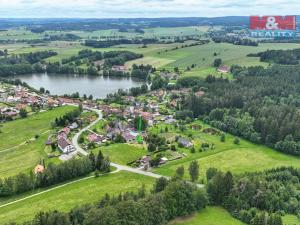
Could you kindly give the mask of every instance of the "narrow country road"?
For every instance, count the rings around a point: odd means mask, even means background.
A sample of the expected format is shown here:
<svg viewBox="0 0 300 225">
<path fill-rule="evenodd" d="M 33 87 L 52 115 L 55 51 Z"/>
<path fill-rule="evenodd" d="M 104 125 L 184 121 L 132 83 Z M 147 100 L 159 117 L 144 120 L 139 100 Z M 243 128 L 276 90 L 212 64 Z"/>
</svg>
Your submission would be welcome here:
<svg viewBox="0 0 300 225">
<path fill-rule="evenodd" d="M 79 154 L 84 156 L 88 155 L 88 151 L 87 153 L 84 149 L 82 149 L 78 143 L 78 139 L 81 134 L 85 131 L 89 129 L 103 118 L 102 112 L 100 110 L 91 108 L 85 108 L 85 109 L 93 111 L 97 113 L 98 114 L 98 118 L 90 124 L 84 128 L 82 129 L 77 133 L 75 135 L 72 139 L 72 143 Z M 146 171 L 145 171 L 127 166 L 121 165 L 111 162 L 111 166 L 115 167 L 117 169 L 114 171 L 109 173 L 116 173 L 120 171 L 126 171 L 151 177 L 155 178 L 159 178 L 164 177 L 168 179 L 170 179 L 170 177 L 165 176 Z M 23 198 L 0 205 L 0 208 L 2 208 L 34 197 L 63 187 L 68 185 L 82 181 L 88 179 L 94 178 L 96 176 L 92 176 L 86 177 L 66 183 L 37 193 Z M 197 184 L 195 185 L 199 188 L 204 188 L 204 184 Z M 77 105 L 71 104 L 74 106 L 79 106 Z M 102 176 L 106 174 L 103 174 L 99 176 Z"/>
<path fill-rule="evenodd" d="M 85 156 L 88 155 L 88 151 L 87 153 L 84 149 L 82 149 L 78 143 L 78 139 L 82 132 L 89 130 L 89 129 L 103 118 L 102 112 L 100 110 L 92 108 L 87 108 L 87 107 L 83 109 L 85 109 L 93 111 L 97 113 L 98 114 L 98 118 L 89 125 L 79 131 L 72 139 L 72 143 L 75 148 L 78 152 L 80 154 Z M 168 179 L 171 177 L 168 177 L 150 172 L 131 167 L 118 164 L 111 162 L 110 165 L 117 168 L 117 171 L 121 171 L 121 170 L 130 172 L 147 176 L 155 178 L 157 178 L 164 177 Z M 205 186 L 202 184 L 196 184 L 199 188 L 203 188 Z"/>
<path fill-rule="evenodd" d="M 100 110 L 92 108 L 83 108 L 85 109 L 93 111 L 97 113 L 98 117 L 97 119 L 87 126 L 79 131 L 80 132 L 76 133 L 72 139 L 72 143 L 76 150 L 79 154 L 85 156 L 89 154 L 83 149 L 82 149 L 78 143 L 78 139 L 83 132 L 89 130 L 89 129 L 103 118 L 102 112 Z"/>
<path fill-rule="evenodd" d="M 87 126 L 82 129 L 77 133 L 76 133 L 72 139 L 72 143 L 76 150 L 80 155 L 86 156 L 89 154 L 83 149 L 82 149 L 78 143 L 78 140 L 81 134 L 85 131 L 89 130 L 89 129 L 103 118 L 102 112 L 100 110 L 92 108 L 87 108 L 87 107 L 83 109 L 85 109 L 93 111 L 97 113 L 98 117 L 97 119 Z M 135 173 L 140 174 L 147 176 L 148 176 L 155 178 L 159 178 L 163 176 L 161 175 L 150 172 L 145 171 L 127 166 L 120 165 L 112 162 L 111 164 L 112 166 L 117 168 L 117 172 L 121 170 Z"/>
<path fill-rule="evenodd" d="M 69 185 L 72 184 L 85 180 L 93 178 L 95 178 L 95 175 L 91 175 L 93 176 L 90 176 L 75 180 L 61 185 L 59 185 L 55 187 L 48 189 L 44 191 L 39 192 L 23 198 L 18 199 L 14 201 L 13 201 L 0 205 L 0 209 L 1 208 L 14 204 L 39 195 L 52 191 L 56 189 L 58 189 Z M 116 170 L 109 173 L 111 174 L 116 173 L 120 171 L 118 169 Z M 100 176 L 103 176 L 107 174 L 105 174 L 100 174 Z"/>
</svg>

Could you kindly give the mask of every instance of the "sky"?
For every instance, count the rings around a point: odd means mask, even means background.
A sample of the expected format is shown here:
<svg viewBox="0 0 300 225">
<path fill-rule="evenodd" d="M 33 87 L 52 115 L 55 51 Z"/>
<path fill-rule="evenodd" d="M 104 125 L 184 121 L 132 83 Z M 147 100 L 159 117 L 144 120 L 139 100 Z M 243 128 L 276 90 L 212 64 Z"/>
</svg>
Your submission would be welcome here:
<svg viewBox="0 0 300 225">
<path fill-rule="evenodd" d="M 296 0 L 230 0 L 232 1 L 224 0 L 0 0 L 0 18 L 137 18 L 142 17 L 146 18 L 157 17 L 207 17 L 228 16 L 233 15 L 237 16 L 250 15 L 299 15 L 300 1 Z"/>
</svg>

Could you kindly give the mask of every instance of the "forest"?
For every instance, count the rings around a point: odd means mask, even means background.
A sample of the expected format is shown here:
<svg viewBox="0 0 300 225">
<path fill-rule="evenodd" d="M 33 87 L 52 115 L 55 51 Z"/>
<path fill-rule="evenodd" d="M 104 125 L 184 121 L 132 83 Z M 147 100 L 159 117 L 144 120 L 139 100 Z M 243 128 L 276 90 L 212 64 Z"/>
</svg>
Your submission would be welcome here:
<svg viewBox="0 0 300 225">
<path fill-rule="evenodd" d="M 221 205 L 227 209 L 233 216 L 241 220 L 247 224 L 254 225 L 279 225 L 283 224 L 281 216 L 287 214 L 300 215 L 300 204 L 299 187 L 300 173 L 299 169 L 290 168 L 286 168 L 282 168 L 272 169 L 264 172 L 249 174 L 239 177 L 235 177 L 229 172 L 225 173 L 221 172 L 214 168 L 207 169 L 207 177 L 208 183 L 207 190 L 210 202 L 217 205 Z"/>
<path fill-rule="evenodd" d="M 294 49 L 292 50 L 269 50 L 255 54 L 250 54 L 247 56 L 252 57 L 260 57 L 260 61 L 264 62 L 277 63 L 277 64 L 294 65 L 299 64 L 300 56 L 300 49 Z"/>
<path fill-rule="evenodd" d="M 247 139 L 253 142 L 265 144 L 278 150 L 287 153 L 295 155 L 300 155 L 300 116 L 299 111 L 300 101 L 299 97 L 300 89 L 300 77 L 299 66 L 285 66 L 275 65 L 266 69 L 260 66 L 246 68 L 238 66 L 233 66 L 231 70 L 237 80 L 229 81 L 226 79 L 209 76 L 203 81 L 197 77 L 187 77 L 179 79 L 177 83 L 177 87 L 193 87 L 194 91 L 201 90 L 205 92 L 204 97 L 197 97 L 192 94 L 185 98 L 182 102 L 183 108 L 191 111 L 193 116 L 202 118 L 204 121 L 222 130 Z"/>
</svg>

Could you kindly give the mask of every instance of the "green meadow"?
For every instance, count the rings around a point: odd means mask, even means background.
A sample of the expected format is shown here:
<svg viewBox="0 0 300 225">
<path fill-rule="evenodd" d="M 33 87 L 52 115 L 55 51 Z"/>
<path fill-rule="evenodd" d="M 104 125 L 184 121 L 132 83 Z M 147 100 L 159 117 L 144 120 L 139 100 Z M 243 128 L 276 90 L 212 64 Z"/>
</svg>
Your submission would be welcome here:
<svg viewBox="0 0 300 225">
<path fill-rule="evenodd" d="M 288 214 L 282 217 L 283 223 L 285 225 L 300 225 L 300 220 L 297 216 Z"/>
<path fill-rule="evenodd" d="M 45 157 L 44 147 L 45 149 L 45 142 L 51 130 L 51 123 L 55 118 L 64 114 L 75 108 L 71 106 L 65 106 L 44 112 L 39 112 L 26 118 L 4 123 L 1 128 L 0 139 L 0 177 L 6 177 L 17 174 L 17 173 L 30 170 L 40 161 L 41 157 Z M 36 140 L 35 135 L 40 135 Z"/>
<path fill-rule="evenodd" d="M 225 134 L 225 142 L 220 142 L 220 134 L 216 134 L 204 133 L 203 130 L 196 131 L 189 128 L 183 132 L 178 129 L 169 127 L 168 132 L 159 134 L 163 136 L 170 140 L 171 140 L 180 135 L 187 138 L 192 136 L 195 149 L 195 153 L 191 153 L 190 150 L 182 148 L 178 148 L 178 151 L 186 154 L 186 156 L 181 159 L 169 162 L 162 166 L 154 169 L 154 172 L 168 176 L 173 176 L 179 166 L 184 166 L 185 170 L 185 178 L 189 180 L 188 167 L 191 161 L 196 160 L 198 161 L 200 168 L 200 180 L 205 182 L 205 174 L 207 169 L 211 167 L 217 168 L 223 171 L 230 171 L 236 174 L 241 174 L 247 172 L 254 172 L 282 166 L 289 166 L 300 167 L 300 158 L 278 152 L 272 149 L 262 145 L 258 145 L 242 139 L 238 145 L 233 143 L 235 138 L 235 137 L 229 134 Z M 214 144 L 214 149 L 210 149 L 200 152 L 199 150 L 202 143 Z M 152 129 L 152 132 L 159 133 L 160 129 L 164 130 L 165 125 L 162 125 Z M 200 121 L 196 121 L 195 123 L 201 125 L 203 129 L 211 126 L 205 124 Z"/>
<path fill-rule="evenodd" d="M 90 203 L 96 203 L 103 196 L 107 193 L 111 195 L 117 195 L 129 191 L 135 191 L 143 185 L 145 185 L 147 190 L 150 190 L 154 182 L 154 178 L 149 177 L 127 172 L 120 172 L 113 174 L 109 174 L 96 178 L 92 177 L 81 181 L 57 188 L 33 197 L 20 201 L 4 207 L 2 207 L 0 202 L 0 217 L 1 225 L 10 221 L 24 222 L 33 218 L 35 214 L 41 211 L 57 210 L 66 212 L 74 207 Z M 22 198 L 27 197 L 23 195 Z M 10 201 L 6 201 L 6 203 Z"/>
<path fill-rule="evenodd" d="M 27 141 L 32 138 L 37 134 L 39 135 L 46 131 L 51 129 L 51 123 L 55 118 L 64 114 L 70 111 L 75 108 L 72 106 L 62 106 L 64 107 L 60 107 L 47 111 L 43 112 L 39 112 L 30 116 L 26 118 L 13 121 L 5 123 L 1 126 L 0 145 L 0 152 L 4 150 L 18 145 L 25 141 Z"/>
<path fill-rule="evenodd" d="M 195 214 L 191 216 L 186 217 L 178 218 L 173 221 L 168 224 L 170 225 L 245 225 L 242 222 L 234 218 L 224 209 L 220 207 L 207 207 L 200 212 Z"/>
<path fill-rule="evenodd" d="M 128 144 L 111 144 L 113 145 L 102 147 L 100 148 L 104 156 L 108 156 L 110 160 L 111 161 L 119 164 L 126 165 L 128 164 L 147 154 L 147 149 L 143 148 L 138 145 Z"/>
</svg>

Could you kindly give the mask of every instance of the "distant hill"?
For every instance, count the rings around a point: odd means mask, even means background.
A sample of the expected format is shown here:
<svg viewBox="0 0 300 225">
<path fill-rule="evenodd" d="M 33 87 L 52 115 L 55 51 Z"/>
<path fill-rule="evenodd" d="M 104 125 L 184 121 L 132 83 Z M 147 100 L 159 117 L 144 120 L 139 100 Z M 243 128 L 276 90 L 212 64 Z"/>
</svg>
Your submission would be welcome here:
<svg viewBox="0 0 300 225">
<path fill-rule="evenodd" d="M 47 30 L 87 30 L 110 29 L 116 29 L 125 28 L 127 29 L 157 27 L 175 27 L 188 26 L 211 25 L 234 26 L 249 26 L 249 16 L 227 16 L 225 17 L 199 17 L 169 18 L 130 18 L 108 19 L 76 19 L 78 18 L 70 19 L 55 19 L 51 18 L 45 19 L 0 19 L 0 29 L 8 29 L 8 28 L 24 26 L 30 29 L 40 29 L 40 31 Z M 297 16 L 298 26 L 300 21 L 300 16 Z"/>
</svg>

